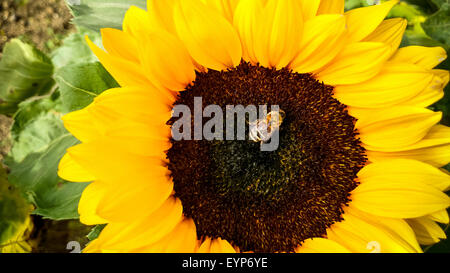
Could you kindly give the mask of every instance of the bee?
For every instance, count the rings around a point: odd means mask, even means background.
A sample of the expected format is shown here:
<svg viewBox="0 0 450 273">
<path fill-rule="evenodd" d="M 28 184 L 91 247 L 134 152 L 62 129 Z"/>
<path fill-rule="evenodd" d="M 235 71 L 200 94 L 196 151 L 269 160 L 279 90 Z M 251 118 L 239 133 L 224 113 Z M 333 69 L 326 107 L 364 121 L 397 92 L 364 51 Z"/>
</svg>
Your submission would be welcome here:
<svg viewBox="0 0 450 273">
<path fill-rule="evenodd" d="M 275 131 L 279 129 L 284 120 L 286 115 L 284 111 L 280 110 L 281 111 L 273 111 L 269 113 L 263 118 L 250 123 L 250 131 L 249 136 L 252 141 L 264 143 L 269 141 Z"/>
</svg>

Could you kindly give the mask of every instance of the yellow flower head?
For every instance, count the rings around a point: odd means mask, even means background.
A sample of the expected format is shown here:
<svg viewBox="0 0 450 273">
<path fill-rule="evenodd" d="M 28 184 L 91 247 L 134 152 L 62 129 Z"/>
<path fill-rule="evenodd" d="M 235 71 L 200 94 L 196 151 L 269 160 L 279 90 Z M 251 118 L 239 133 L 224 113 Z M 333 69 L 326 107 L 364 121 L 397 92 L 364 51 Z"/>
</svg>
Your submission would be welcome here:
<svg viewBox="0 0 450 273">
<path fill-rule="evenodd" d="M 124 17 L 123 30 L 102 29 L 104 51 L 88 40 L 90 47 L 121 87 L 103 92 L 89 107 L 64 116 L 65 127 L 83 143 L 69 149 L 60 164 L 59 176 L 73 182 L 94 181 L 84 191 L 79 204 L 80 220 L 87 225 L 107 224 L 99 237 L 88 245 L 84 252 L 422 252 L 420 245 L 433 244 L 446 236 L 436 222 L 449 223 L 447 209 L 450 199 L 444 192 L 450 188 L 450 176 L 439 168 L 450 162 L 450 129 L 438 124 L 442 115 L 426 108 L 443 97 L 443 89 L 449 81 L 449 72 L 433 68 L 446 58 L 444 49 L 415 46 L 399 48 L 407 23 L 402 19 L 383 19 L 398 1 L 388 1 L 381 4 L 344 12 L 344 0 L 148 0 L 148 12 L 132 6 Z M 172 140 L 171 133 L 173 106 L 182 104 L 193 110 L 194 97 L 202 97 L 204 105 L 279 105 L 283 112 L 282 120 L 276 124 L 280 139 L 279 148 L 271 152 L 259 151 L 261 136 L 243 141 L 225 140 Z"/>
</svg>

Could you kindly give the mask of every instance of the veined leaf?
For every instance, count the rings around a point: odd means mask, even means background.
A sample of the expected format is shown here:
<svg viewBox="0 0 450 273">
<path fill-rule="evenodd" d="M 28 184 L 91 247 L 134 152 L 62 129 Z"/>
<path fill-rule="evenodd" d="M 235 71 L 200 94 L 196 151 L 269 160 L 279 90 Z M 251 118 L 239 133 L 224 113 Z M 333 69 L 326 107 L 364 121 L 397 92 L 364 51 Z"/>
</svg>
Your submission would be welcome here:
<svg viewBox="0 0 450 273">
<path fill-rule="evenodd" d="M 439 11 L 432 15 L 423 23 L 423 27 L 427 34 L 434 39 L 440 42 L 445 44 L 450 45 L 450 3 L 443 3 Z"/>
<path fill-rule="evenodd" d="M 124 16 L 129 7 L 133 5 L 145 9 L 146 7 L 146 0 L 129 0 L 125 1 L 121 0 L 66 0 L 74 16 L 73 20 L 76 25 L 85 27 L 98 32 L 102 28 L 112 28 L 121 29 Z"/>
<path fill-rule="evenodd" d="M 68 183 L 57 176 L 57 168 L 60 160 L 68 148 L 79 142 L 67 132 L 63 125 L 61 118 L 63 111 L 61 102 L 56 93 L 52 96 L 38 100 L 25 102 L 20 105 L 20 109 L 15 116 L 15 123 L 12 130 L 13 146 L 11 154 L 5 159 L 5 163 L 10 169 L 9 181 L 23 192 L 26 199 L 36 207 L 33 213 L 47 218 L 59 220 L 64 219 L 78 219 L 77 206 L 82 191 L 88 183 Z"/>
<path fill-rule="evenodd" d="M 59 86 L 64 106 L 70 111 L 80 110 L 90 104 L 97 95 L 108 89 L 119 86 L 109 73 L 105 70 L 101 64 L 97 62 L 98 63 L 71 65 L 64 67 L 57 71 L 55 78 Z"/>
<path fill-rule="evenodd" d="M 78 218 L 77 206 L 82 192 L 89 183 L 72 183 L 63 180 L 57 176 L 57 168 L 60 160 L 65 153 L 66 149 L 78 143 L 76 139 L 68 133 L 60 136 L 49 144 L 44 151 L 30 154 L 26 156 L 24 160 L 20 162 L 16 162 L 11 158 L 6 158 L 5 163 L 12 169 L 8 179 L 12 184 L 20 188 L 24 193 L 28 201 L 35 205 L 36 208 L 33 213 L 48 218 L 55 220 L 74 219 Z"/>
<path fill-rule="evenodd" d="M 67 133 L 60 119 L 65 112 L 63 108 L 62 103 L 59 97 L 59 93 L 55 92 L 53 95 L 48 97 L 37 100 L 29 100 L 21 103 L 17 112 L 14 117 L 14 121 L 11 132 L 13 143 L 11 150 L 10 155 L 16 162 L 20 162 L 29 154 L 39 152 L 47 148 L 47 147 L 51 141 L 66 133 Z"/>
<path fill-rule="evenodd" d="M 434 4 L 439 8 L 443 6 L 442 5 L 446 3 L 446 4 L 450 4 L 450 1 L 448 0 L 428 0 L 430 1 Z"/>
<path fill-rule="evenodd" d="M 105 228 L 106 224 L 102 224 L 100 225 L 96 225 L 87 236 L 87 237 L 89 240 L 90 241 L 97 239 L 103 229 Z"/>
<path fill-rule="evenodd" d="M 17 108 L 17 104 L 30 97 L 37 95 L 42 95 L 48 92 L 54 83 L 52 78 L 53 70 L 53 66 L 49 58 L 35 48 L 16 39 L 12 39 L 4 48 L 3 56 L 0 62 L 0 113 L 7 114 L 11 114 L 15 112 Z"/>
<path fill-rule="evenodd" d="M 98 61 L 97 57 L 93 54 L 91 50 L 87 44 L 85 39 L 85 35 L 88 35 L 93 42 L 97 44 L 101 44 L 101 38 L 99 33 L 94 31 L 89 30 L 84 28 L 79 28 L 78 32 L 71 34 L 63 40 L 63 45 L 57 49 L 52 53 L 52 61 L 54 65 L 57 69 L 65 66 L 70 65 L 85 63 L 92 63 Z"/>
</svg>

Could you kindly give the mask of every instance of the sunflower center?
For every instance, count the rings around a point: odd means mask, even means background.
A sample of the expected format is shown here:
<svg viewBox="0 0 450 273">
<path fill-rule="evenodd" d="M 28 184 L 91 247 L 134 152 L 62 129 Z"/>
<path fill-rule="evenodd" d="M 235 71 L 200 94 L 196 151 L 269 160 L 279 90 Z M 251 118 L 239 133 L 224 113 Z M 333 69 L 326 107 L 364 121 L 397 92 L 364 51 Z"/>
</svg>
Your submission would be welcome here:
<svg viewBox="0 0 450 273">
<path fill-rule="evenodd" d="M 226 105 L 278 105 L 283 111 L 283 119 L 279 127 L 279 148 L 273 151 L 261 151 L 261 143 L 247 134 L 246 140 L 192 140 L 172 141 L 172 147 L 167 153 L 176 196 L 182 200 L 185 216 L 193 219 L 196 224 L 198 236 L 226 239 L 242 251 L 267 252 L 291 252 L 308 238 L 324 236 L 328 227 L 341 219 L 343 208 L 349 201 L 349 193 L 358 185 L 355 181 L 356 175 L 365 163 L 365 152 L 358 138 L 354 125 L 355 119 L 348 114 L 345 106 L 332 97 L 333 87 L 322 84 L 308 74 L 293 73 L 287 69 L 275 70 L 243 63 L 234 69 L 222 72 L 212 71 L 197 74 L 196 82 L 179 95 L 175 105 L 187 105 L 194 112 L 194 97 L 202 97 L 203 105 L 219 105 L 225 113 Z M 168 124 L 174 124 L 173 118 Z"/>
</svg>

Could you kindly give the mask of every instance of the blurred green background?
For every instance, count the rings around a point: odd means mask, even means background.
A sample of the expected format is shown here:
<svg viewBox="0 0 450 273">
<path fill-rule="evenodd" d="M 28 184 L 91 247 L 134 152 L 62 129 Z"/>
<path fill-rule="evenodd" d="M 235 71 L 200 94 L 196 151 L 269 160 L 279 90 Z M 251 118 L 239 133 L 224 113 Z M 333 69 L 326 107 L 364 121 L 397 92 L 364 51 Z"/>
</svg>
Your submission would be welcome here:
<svg viewBox="0 0 450 273">
<path fill-rule="evenodd" d="M 120 28 L 125 8 L 102 8 L 93 4 L 100 2 L 124 2 L 121 0 L 2 0 L 0 6 L 0 157 L 3 164 L 0 168 L 0 252 L 71 252 L 66 247 L 69 241 L 78 241 L 82 247 L 91 239 L 95 238 L 103 226 L 89 227 L 79 224 L 76 206 L 86 183 L 69 183 L 57 177 L 56 172 L 58 162 L 65 150 L 78 142 L 63 127 L 60 118 L 63 114 L 83 108 L 94 98 L 86 93 L 97 94 L 117 85 L 92 54 L 82 38 L 87 34 L 95 42 L 100 43 L 98 31 L 99 27 L 111 27 Z M 450 0 L 404 0 L 393 9 L 388 17 L 402 17 L 408 19 L 408 27 L 402 45 L 443 46 L 448 52 L 450 48 Z M 430 108 L 444 112 L 443 124 L 450 126 L 450 92 L 447 86 L 445 97 Z M 428 252 L 450 253 L 450 240 L 446 239 L 431 247 L 423 247 Z M 346 0 L 346 10 L 374 4 L 380 1 L 370 0 Z M 145 8 L 145 0 L 125 0 L 127 4 Z M 450 64 L 448 59 L 439 68 L 449 70 Z M 449 236 L 449 226 L 443 226 Z"/>
</svg>

